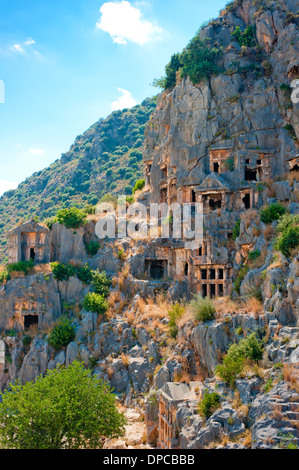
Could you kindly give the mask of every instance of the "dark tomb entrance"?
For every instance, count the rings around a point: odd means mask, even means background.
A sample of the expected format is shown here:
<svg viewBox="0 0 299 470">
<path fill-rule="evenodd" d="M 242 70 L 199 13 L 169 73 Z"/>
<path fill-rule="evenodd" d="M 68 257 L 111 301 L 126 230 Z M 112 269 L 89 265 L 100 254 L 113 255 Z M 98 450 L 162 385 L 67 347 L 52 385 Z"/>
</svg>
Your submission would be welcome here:
<svg viewBox="0 0 299 470">
<path fill-rule="evenodd" d="M 256 181 L 257 179 L 257 170 L 255 169 L 251 169 L 247 167 L 245 167 L 245 180 L 248 181 Z"/>
<path fill-rule="evenodd" d="M 30 259 L 34 260 L 35 258 L 35 252 L 34 248 L 30 248 Z"/>
<path fill-rule="evenodd" d="M 246 194 L 243 198 L 242 200 L 244 204 L 245 208 L 246 209 L 250 209 L 250 194 Z"/>
<path fill-rule="evenodd" d="M 25 315 L 24 318 L 24 327 L 26 330 L 30 328 L 31 326 L 36 325 L 38 326 L 38 315 Z"/>
</svg>

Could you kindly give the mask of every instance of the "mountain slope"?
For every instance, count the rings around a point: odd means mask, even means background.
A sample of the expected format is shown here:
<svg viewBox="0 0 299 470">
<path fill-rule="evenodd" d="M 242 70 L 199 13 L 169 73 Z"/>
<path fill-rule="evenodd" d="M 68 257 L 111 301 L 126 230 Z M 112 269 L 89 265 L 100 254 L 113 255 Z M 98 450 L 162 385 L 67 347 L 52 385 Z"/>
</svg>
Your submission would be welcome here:
<svg viewBox="0 0 299 470">
<path fill-rule="evenodd" d="M 6 232 L 16 224 L 30 217 L 37 216 L 42 220 L 55 215 L 58 209 L 73 206 L 82 207 L 87 204 L 96 204 L 104 194 L 124 192 L 131 195 L 134 184 L 143 174 L 142 151 L 145 124 L 156 105 L 156 97 L 144 100 L 141 104 L 129 109 L 115 111 L 105 119 L 101 119 L 75 140 L 69 151 L 47 168 L 34 174 L 19 185 L 17 189 L 6 192 L 0 199 L 0 261 L 6 260 Z"/>
</svg>

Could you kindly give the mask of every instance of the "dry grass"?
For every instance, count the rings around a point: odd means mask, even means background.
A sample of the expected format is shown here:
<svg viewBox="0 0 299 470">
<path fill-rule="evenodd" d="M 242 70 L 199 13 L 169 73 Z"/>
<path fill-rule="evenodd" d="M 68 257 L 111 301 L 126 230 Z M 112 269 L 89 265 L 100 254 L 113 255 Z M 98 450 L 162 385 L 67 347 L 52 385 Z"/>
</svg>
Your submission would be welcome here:
<svg viewBox="0 0 299 470">
<path fill-rule="evenodd" d="M 186 371 L 183 370 L 181 374 L 175 374 L 174 377 L 174 382 L 185 383 L 186 383 L 188 386 L 191 380 L 192 380 L 190 374 Z"/>
<path fill-rule="evenodd" d="M 235 389 L 234 396 L 232 403 L 232 407 L 241 415 L 243 419 L 246 419 L 249 413 L 249 409 L 250 409 L 248 405 L 244 405 L 240 397 L 240 394 L 237 389 L 236 391 Z"/>
<path fill-rule="evenodd" d="M 245 431 L 244 435 L 241 436 L 241 437 L 243 440 L 243 445 L 248 448 L 251 448 L 252 437 L 251 436 L 251 432 L 249 429 Z"/>
<path fill-rule="evenodd" d="M 115 276 L 112 280 L 112 284 L 114 288 L 117 284 L 118 286 L 120 291 L 124 290 L 125 282 L 129 277 L 130 271 L 130 267 L 129 265 L 125 265 L 118 274 L 118 276 Z"/>
<path fill-rule="evenodd" d="M 299 190 L 297 188 L 293 191 L 292 196 L 292 201 L 296 203 L 298 203 L 299 201 Z"/>
<path fill-rule="evenodd" d="M 281 254 L 278 252 L 274 252 L 275 260 L 271 263 L 267 269 L 267 271 L 269 271 L 276 268 L 283 268 L 284 265 L 282 259 Z"/>
<path fill-rule="evenodd" d="M 299 394 L 299 373 L 298 369 L 296 369 L 294 365 L 286 364 L 284 364 L 283 373 L 284 379 L 288 384 L 290 389 L 295 391 Z"/>
<path fill-rule="evenodd" d="M 265 262 L 266 256 L 266 251 L 262 251 L 258 257 L 254 260 L 248 260 L 248 264 L 251 270 L 252 269 L 257 269 L 263 266 Z"/>
<path fill-rule="evenodd" d="M 281 421 L 283 417 L 281 409 L 281 405 L 277 404 L 276 404 L 273 409 L 272 414 L 273 419 L 278 420 L 276 421 Z"/>
<path fill-rule="evenodd" d="M 299 171 L 292 171 L 287 174 L 287 178 L 289 181 L 291 186 L 293 186 L 294 181 L 299 181 Z"/>
<path fill-rule="evenodd" d="M 108 367 L 107 370 L 107 374 L 110 380 L 113 376 L 114 374 L 114 373 L 112 368 L 110 367 Z"/>
<path fill-rule="evenodd" d="M 256 315 L 262 314 L 264 311 L 262 303 L 257 299 L 255 297 L 251 297 L 247 299 L 246 300 L 244 307 L 248 313 L 253 313 Z"/>
<path fill-rule="evenodd" d="M 31 325 L 29 329 L 26 330 L 26 335 L 33 339 L 37 336 L 39 332 L 38 327 L 38 325 Z M 49 327 L 48 335 L 51 331 L 51 328 Z M 45 331 L 44 329 L 43 331 Z"/>
<path fill-rule="evenodd" d="M 143 314 L 145 312 L 146 306 L 147 305 L 145 301 L 142 297 L 139 297 L 136 303 L 136 306 L 139 312 Z"/>
<path fill-rule="evenodd" d="M 214 299 L 214 303 L 216 310 L 216 317 L 221 316 L 225 314 L 231 314 L 237 312 L 241 307 L 241 303 L 238 301 L 233 300 L 228 296 L 224 297 L 221 297 Z"/>
<path fill-rule="evenodd" d="M 252 224 L 253 221 L 257 226 L 258 226 L 260 222 L 259 212 L 258 211 L 254 209 L 249 209 L 251 210 L 248 210 L 241 215 L 242 220 L 244 220 L 246 229 Z"/>
<path fill-rule="evenodd" d="M 121 359 L 126 369 L 128 369 L 130 361 L 130 359 L 129 355 L 122 353 L 121 355 Z"/>
<path fill-rule="evenodd" d="M 269 241 L 274 238 L 275 232 L 275 231 L 272 225 L 268 225 L 264 228 L 263 233 L 263 234 L 266 240 Z"/>
</svg>

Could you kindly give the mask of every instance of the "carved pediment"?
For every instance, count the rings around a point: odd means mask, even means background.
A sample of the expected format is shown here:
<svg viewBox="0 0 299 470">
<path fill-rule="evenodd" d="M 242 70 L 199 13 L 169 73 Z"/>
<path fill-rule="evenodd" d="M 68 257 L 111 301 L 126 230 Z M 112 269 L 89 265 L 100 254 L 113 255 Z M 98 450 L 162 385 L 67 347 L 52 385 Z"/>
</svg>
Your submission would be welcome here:
<svg viewBox="0 0 299 470">
<path fill-rule="evenodd" d="M 222 180 L 217 176 L 213 174 L 214 175 L 210 174 L 212 175 L 207 176 L 201 184 L 197 187 L 199 190 L 214 189 L 221 189 L 225 190 L 230 189 L 228 185 Z"/>
</svg>

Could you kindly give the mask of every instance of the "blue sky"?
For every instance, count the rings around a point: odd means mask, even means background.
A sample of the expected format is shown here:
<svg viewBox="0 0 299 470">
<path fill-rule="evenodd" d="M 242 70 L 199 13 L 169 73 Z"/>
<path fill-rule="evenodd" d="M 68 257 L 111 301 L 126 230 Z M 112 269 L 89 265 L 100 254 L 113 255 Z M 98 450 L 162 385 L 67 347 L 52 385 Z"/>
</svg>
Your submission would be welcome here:
<svg viewBox="0 0 299 470">
<path fill-rule="evenodd" d="M 157 93 L 156 89 L 151 86 L 153 79 L 163 75 L 165 66 L 172 54 L 182 50 L 204 21 L 217 16 L 227 2 L 222 0 L 157 0 L 135 1 L 62 0 L 16 0 L 12 2 L 0 0 L 0 193 L 15 186 L 34 172 L 42 169 L 60 157 L 61 153 L 67 151 L 77 135 L 83 132 L 101 117 L 106 117 L 112 110 L 132 106 Z M 3 83 L 5 87 L 5 100 L 4 104 L 2 88 Z"/>
</svg>

